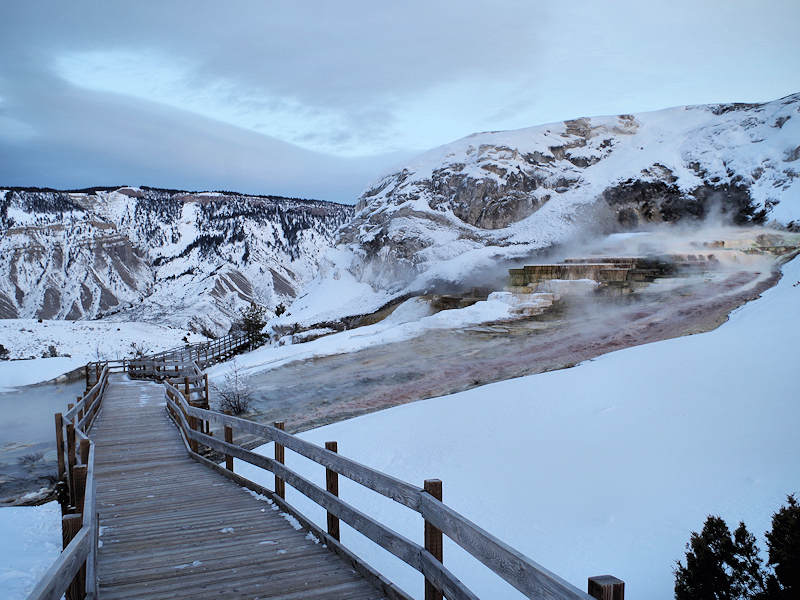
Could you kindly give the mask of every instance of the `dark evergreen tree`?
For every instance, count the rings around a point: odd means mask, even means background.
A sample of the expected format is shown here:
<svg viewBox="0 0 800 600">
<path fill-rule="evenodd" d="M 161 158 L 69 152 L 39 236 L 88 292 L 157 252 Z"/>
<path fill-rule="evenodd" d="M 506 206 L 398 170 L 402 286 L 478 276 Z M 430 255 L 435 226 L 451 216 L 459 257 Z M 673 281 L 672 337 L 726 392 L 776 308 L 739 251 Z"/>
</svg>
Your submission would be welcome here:
<svg viewBox="0 0 800 600">
<path fill-rule="evenodd" d="M 740 523 L 733 536 L 724 520 L 717 516 L 708 516 L 701 533 L 692 532 L 687 548 L 685 566 L 679 561 L 675 570 L 675 600 L 747 600 L 755 598 L 764 591 L 764 578 L 755 538 L 746 528 L 744 523 Z"/>
<path fill-rule="evenodd" d="M 250 339 L 252 345 L 258 345 L 263 341 L 264 337 L 262 331 L 266 323 L 266 313 L 267 309 L 253 302 L 246 308 L 243 308 L 240 312 L 239 320 L 236 324 L 240 330 L 244 332 Z"/>
<path fill-rule="evenodd" d="M 800 507 L 794 495 L 788 495 L 787 500 L 787 505 L 780 508 L 772 517 L 772 529 L 766 533 L 767 544 L 769 557 L 768 564 L 774 568 L 774 575 L 769 575 L 767 583 L 767 597 L 771 600 L 775 599 L 786 600 L 800 598 Z"/>
<path fill-rule="evenodd" d="M 746 598 L 759 598 L 765 589 L 765 575 L 755 536 L 748 531 L 744 523 L 740 522 L 733 535 L 734 545 L 734 556 L 735 564 L 732 569 L 733 582 L 735 597 Z"/>
</svg>

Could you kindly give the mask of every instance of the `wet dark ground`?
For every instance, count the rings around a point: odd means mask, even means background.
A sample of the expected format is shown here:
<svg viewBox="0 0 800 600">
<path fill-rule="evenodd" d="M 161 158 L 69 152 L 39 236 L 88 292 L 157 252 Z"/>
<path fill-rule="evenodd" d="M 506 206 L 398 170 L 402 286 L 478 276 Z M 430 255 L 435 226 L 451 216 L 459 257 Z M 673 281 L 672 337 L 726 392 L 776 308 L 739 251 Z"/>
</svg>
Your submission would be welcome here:
<svg viewBox="0 0 800 600">
<path fill-rule="evenodd" d="M 779 273 L 734 272 L 667 282 L 626 297 L 608 298 L 593 296 L 591 301 L 562 302 L 558 307 L 538 317 L 452 330 L 435 330 L 408 341 L 369 348 L 355 352 L 295 362 L 253 376 L 249 379 L 255 398 L 250 417 L 263 422 L 285 420 L 287 430 L 296 432 L 408 402 L 457 392 L 487 383 L 571 366 L 605 353 L 627 347 L 709 330 L 725 321 L 729 312 L 746 301 L 754 298 L 777 281 Z"/>
</svg>

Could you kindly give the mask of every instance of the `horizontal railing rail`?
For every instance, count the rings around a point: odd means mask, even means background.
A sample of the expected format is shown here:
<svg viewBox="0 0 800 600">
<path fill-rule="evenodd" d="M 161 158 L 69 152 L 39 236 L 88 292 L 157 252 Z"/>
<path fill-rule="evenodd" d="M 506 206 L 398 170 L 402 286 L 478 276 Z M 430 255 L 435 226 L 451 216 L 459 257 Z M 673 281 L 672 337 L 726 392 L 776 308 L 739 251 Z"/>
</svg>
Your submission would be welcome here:
<svg viewBox="0 0 800 600">
<path fill-rule="evenodd" d="M 125 361 L 125 369 L 131 377 L 161 380 L 168 378 L 175 379 L 187 376 L 194 377 L 203 375 L 202 369 L 221 361 L 231 358 L 236 354 L 253 347 L 253 341 L 250 336 L 243 334 L 230 334 L 218 339 L 174 348 L 157 353 Z"/>
<path fill-rule="evenodd" d="M 84 368 L 86 390 L 68 410 L 55 416 L 59 484 L 57 488 L 62 511 L 62 525 L 63 551 L 45 573 L 29 596 L 29 600 L 59 599 L 66 595 L 67 600 L 97 599 L 96 559 L 99 529 L 96 502 L 96 488 L 94 475 L 95 447 L 87 435 L 100 410 L 110 373 L 128 373 L 130 377 L 161 380 L 180 386 L 192 407 L 207 408 L 209 395 L 208 378 L 200 368 L 228 358 L 252 346 L 252 339 L 243 334 L 233 334 L 215 340 L 178 347 L 141 358 L 90 362 Z M 197 427 L 202 431 L 208 431 L 208 422 L 201 421 Z"/>
<path fill-rule="evenodd" d="M 328 535 L 339 541 L 339 520 L 343 521 L 421 573 L 426 579 L 426 598 L 474 599 L 478 597 L 441 563 L 441 534 L 445 535 L 511 585 L 528 597 L 546 600 L 588 600 L 590 596 L 493 536 L 459 513 L 441 502 L 441 481 L 428 479 L 424 488 L 405 482 L 287 433 L 280 427 L 262 424 L 193 406 L 178 387 L 165 381 L 165 394 L 168 410 L 178 426 L 188 451 L 198 458 L 200 444 L 225 455 L 227 472 L 233 476 L 233 457 L 274 473 L 275 479 L 275 494 L 284 500 L 286 482 L 326 510 L 328 514 Z M 327 485 L 332 476 L 342 475 L 419 513 L 425 522 L 426 542 L 424 548 L 352 506 L 338 497 L 338 480 L 335 486 Z M 322 488 L 284 465 L 285 447 L 327 468 L 326 488 Z M 272 458 L 255 453 L 233 443 L 233 431 L 245 432 L 275 444 L 276 456 Z M 198 423 L 216 422 L 225 428 L 225 441 L 198 429 Z M 337 493 L 330 492 L 333 486 Z"/>
<path fill-rule="evenodd" d="M 381 585 L 388 598 L 408 598 L 405 594 L 346 549 L 340 542 L 340 520 L 412 567 L 425 578 L 425 600 L 477 600 L 477 596 L 442 563 L 442 539 L 444 535 L 528 598 L 547 600 L 587 600 L 593 597 L 619 599 L 625 584 L 611 576 L 589 578 L 590 596 L 502 541 L 442 502 L 440 480 L 426 480 L 421 488 L 338 454 L 337 444 L 329 441 L 323 448 L 284 431 L 281 421 L 269 426 L 209 409 L 209 382 L 203 368 L 251 346 L 248 336 L 231 335 L 211 342 L 189 345 L 142 358 L 87 364 L 86 369 L 87 391 L 63 414 L 56 414 L 56 426 L 64 550 L 30 595 L 28 600 L 65 597 L 69 600 L 97 597 L 96 563 L 98 530 L 94 473 L 94 446 L 87 435 L 101 408 L 110 373 L 123 371 L 135 378 L 147 378 L 163 382 L 167 409 L 179 430 L 188 452 L 197 460 L 256 491 L 267 494 L 325 538 L 332 550 L 341 553 Z M 416 543 L 340 498 L 338 492 L 339 474 L 420 514 L 424 526 L 424 546 Z M 285 502 L 286 483 L 327 511 L 327 532 L 316 527 Z M 326 468 L 325 488 L 316 484 L 285 465 L 286 448 Z M 276 482 L 272 491 L 234 472 L 234 457 L 272 473 Z M 274 457 L 263 456 L 234 443 L 234 432 L 274 444 Z M 225 468 L 209 460 L 200 453 L 201 446 L 225 458 Z M 211 422 L 221 426 L 225 439 L 212 435 Z"/>
<path fill-rule="evenodd" d="M 103 363 L 96 383 L 82 395 L 74 405 L 69 404 L 67 412 L 55 414 L 57 462 L 59 482 L 57 489 L 62 513 L 62 530 L 63 550 L 28 596 L 28 600 L 57 600 L 65 596 L 69 600 L 97 599 L 98 594 L 96 568 L 99 528 L 97 506 L 95 473 L 95 446 L 89 438 L 88 433 L 102 406 L 102 400 L 108 384 L 108 376 L 114 366 Z"/>
<path fill-rule="evenodd" d="M 227 359 L 243 349 L 248 348 L 254 345 L 252 336 L 240 333 L 227 335 L 208 342 L 201 342 L 177 347 L 148 355 L 144 358 L 156 361 L 165 360 L 174 364 L 182 364 L 193 361 L 204 367 L 217 362 L 220 358 Z"/>
</svg>

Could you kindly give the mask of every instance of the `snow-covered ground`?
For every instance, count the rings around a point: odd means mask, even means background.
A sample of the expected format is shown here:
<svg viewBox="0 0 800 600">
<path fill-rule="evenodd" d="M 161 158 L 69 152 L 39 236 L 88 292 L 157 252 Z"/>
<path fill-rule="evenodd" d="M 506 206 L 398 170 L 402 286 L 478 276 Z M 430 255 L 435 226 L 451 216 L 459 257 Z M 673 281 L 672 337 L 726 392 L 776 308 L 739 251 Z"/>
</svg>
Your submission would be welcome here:
<svg viewBox="0 0 800 600">
<path fill-rule="evenodd" d="M 408 404 L 307 432 L 302 437 L 316 443 L 337 439 L 340 453 L 420 486 L 425 478 L 442 478 L 446 503 L 583 590 L 588 576 L 611 573 L 623 579 L 630 597 L 667 600 L 673 596 L 673 568 L 693 530 L 699 530 L 707 513 L 719 514 L 733 525 L 743 519 L 764 546 L 762 534 L 788 493 L 800 492 L 800 473 L 796 445 L 800 406 L 797 400 L 797 344 L 800 339 L 800 258 L 784 266 L 784 278 L 759 299 L 736 310 L 726 324 L 711 332 L 618 351 L 569 369 L 504 381 L 448 396 Z M 422 541 L 422 521 L 417 514 L 340 477 L 340 496 L 418 542 Z M 422 576 L 344 525 L 343 542 L 416 597 L 422 597 Z M 482 598 L 517 598 L 519 594 L 446 540 L 445 563 Z M 324 469 L 288 451 L 287 464 L 322 485 Z M 287 490 L 288 501 L 324 527 L 324 511 L 293 490 Z M 237 460 L 235 470 L 270 487 L 273 477 Z M 273 450 L 268 444 L 258 450 L 269 455 Z"/>
<path fill-rule="evenodd" d="M 23 360 L 0 361 L 0 390 L 49 380 L 91 361 L 117 359 L 133 356 L 134 345 L 146 352 L 156 352 L 183 344 L 184 335 L 193 343 L 204 340 L 203 336 L 181 329 L 147 323 L 137 322 L 45 320 L 40 323 L 35 319 L 0 319 L 0 343 L 8 350 L 10 358 Z M 58 357 L 41 358 L 49 353 L 51 345 Z"/>
<path fill-rule="evenodd" d="M 44 505 L 32 507 L 0 507 L 0 587 L 3 591 L 3 598 L 10 600 L 19 600 L 26 598 L 40 578 L 58 556 L 61 550 L 61 513 L 57 502 L 51 502 Z"/>
<path fill-rule="evenodd" d="M 237 357 L 234 361 L 223 363 L 208 370 L 209 377 L 215 379 L 230 371 L 235 364 L 243 375 L 251 375 L 278 367 L 290 362 L 356 351 L 369 347 L 407 340 L 434 329 L 449 329 L 512 318 L 513 298 L 509 292 L 494 293 L 485 301 L 480 301 L 466 308 L 446 310 L 435 313 L 423 298 L 411 298 L 400 305 L 387 317 L 378 323 L 336 333 L 297 345 L 265 346 Z M 279 319 L 273 319 L 270 324 L 278 323 Z"/>
</svg>

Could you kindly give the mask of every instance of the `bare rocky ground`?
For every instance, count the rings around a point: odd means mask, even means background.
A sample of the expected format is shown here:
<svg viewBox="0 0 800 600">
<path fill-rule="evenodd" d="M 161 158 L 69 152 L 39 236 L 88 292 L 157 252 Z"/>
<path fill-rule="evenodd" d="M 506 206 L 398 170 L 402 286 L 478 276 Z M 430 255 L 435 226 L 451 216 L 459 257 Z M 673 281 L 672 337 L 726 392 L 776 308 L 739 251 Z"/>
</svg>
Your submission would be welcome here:
<svg viewBox="0 0 800 600">
<path fill-rule="evenodd" d="M 711 330 L 725 321 L 730 311 L 759 295 L 778 281 L 780 274 L 776 267 L 763 271 L 738 271 L 699 275 L 657 283 L 630 296 L 563 301 L 554 309 L 540 316 L 455 330 L 435 331 L 411 340 L 344 354 L 291 363 L 251 377 L 250 383 L 256 392 L 250 417 L 262 422 L 285 421 L 287 430 L 296 432 L 408 402 L 449 394 L 493 382 L 572 366 L 605 353 L 637 345 Z"/>
</svg>

